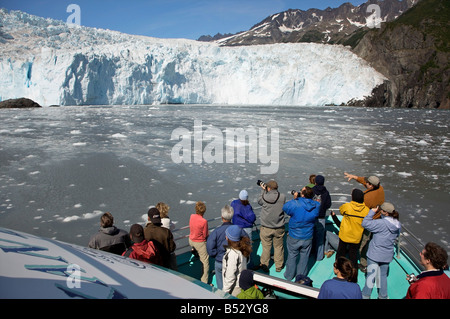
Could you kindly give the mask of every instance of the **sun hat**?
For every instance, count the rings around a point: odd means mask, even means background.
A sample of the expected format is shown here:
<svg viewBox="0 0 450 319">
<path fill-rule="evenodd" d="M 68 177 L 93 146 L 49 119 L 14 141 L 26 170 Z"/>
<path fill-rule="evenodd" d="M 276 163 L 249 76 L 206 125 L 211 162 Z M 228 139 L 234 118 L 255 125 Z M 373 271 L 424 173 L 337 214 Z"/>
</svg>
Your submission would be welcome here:
<svg viewBox="0 0 450 319">
<path fill-rule="evenodd" d="M 239 226 L 235 225 L 230 225 L 226 230 L 226 236 L 229 240 L 234 241 L 240 241 L 241 237 L 241 229 Z"/>
<path fill-rule="evenodd" d="M 382 210 L 391 214 L 392 214 L 395 209 L 394 205 L 390 203 L 386 202 L 384 202 L 380 207 Z"/>
</svg>

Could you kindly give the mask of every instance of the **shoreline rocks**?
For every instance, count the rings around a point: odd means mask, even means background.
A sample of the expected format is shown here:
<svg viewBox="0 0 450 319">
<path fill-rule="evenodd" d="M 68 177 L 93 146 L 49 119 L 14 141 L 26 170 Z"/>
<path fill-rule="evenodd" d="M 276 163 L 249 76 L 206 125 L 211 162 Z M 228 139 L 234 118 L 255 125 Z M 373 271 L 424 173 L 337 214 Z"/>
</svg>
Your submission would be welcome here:
<svg viewBox="0 0 450 319">
<path fill-rule="evenodd" d="M 41 106 L 37 103 L 30 99 L 26 98 L 20 98 L 16 99 L 11 99 L 0 102 L 0 109 L 15 108 L 40 108 Z"/>
</svg>

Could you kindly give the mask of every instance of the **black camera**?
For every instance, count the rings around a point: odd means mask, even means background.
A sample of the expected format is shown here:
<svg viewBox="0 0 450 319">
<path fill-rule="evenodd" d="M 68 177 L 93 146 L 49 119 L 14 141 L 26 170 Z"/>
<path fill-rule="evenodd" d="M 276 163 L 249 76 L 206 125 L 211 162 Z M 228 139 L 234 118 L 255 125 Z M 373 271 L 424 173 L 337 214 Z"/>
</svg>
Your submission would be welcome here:
<svg viewBox="0 0 450 319">
<path fill-rule="evenodd" d="M 301 194 L 300 193 L 300 191 L 292 190 L 291 193 L 291 195 L 295 195 L 295 193 Z"/>
<path fill-rule="evenodd" d="M 266 183 L 262 182 L 264 181 L 258 180 L 257 183 L 258 186 L 263 186 L 261 187 L 266 188 Z"/>
</svg>

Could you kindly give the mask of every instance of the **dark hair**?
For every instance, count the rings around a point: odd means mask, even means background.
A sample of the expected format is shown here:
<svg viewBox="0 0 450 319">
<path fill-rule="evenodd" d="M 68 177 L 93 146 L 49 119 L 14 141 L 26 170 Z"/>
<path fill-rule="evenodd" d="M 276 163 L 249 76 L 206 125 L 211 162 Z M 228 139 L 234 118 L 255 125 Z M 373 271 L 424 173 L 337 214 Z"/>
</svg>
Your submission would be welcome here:
<svg viewBox="0 0 450 319">
<path fill-rule="evenodd" d="M 228 239 L 228 246 L 231 248 L 241 251 L 244 256 L 248 258 L 250 255 L 252 251 L 252 247 L 251 242 L 249 237 L 245 236 L 243 236 L 240 241 L 232 241 Z"/>
<path fill-rule="evenodd" d="M 145 239 L 144 236 L 144 230 L 142 226 L 138 224 L 133 224 L 130 228 L 130 236 L 132 241 L 136 243 L 140 243 Z"/>
<path fill-rule="evenodd" d="M 395 219 L 399 220 L 399 215 L 398 211 L 394 210 L 392 213 L 388 213 L 389 216 Z"/>
<path fill-rule="evenodd" d="M 114 223 L 114 219 L 111 213 L 110 212 L 106 212 L 101 216 L 100 221 L 101 227 L 105 228 L 112 227 Z"/>
<path fill-rule="evenodd" d="M 352 194 L 351 195 L 352 197 L 352 201 L 354 201 L 358 203 L 364 203 L 364 192 L 361 190 L 356 188 L 352 190 Z"/>
<path fill-rule="evenodd" d="M 448 255 L 445 249 L 444 249 L 435 243 L 434 242 L 430 242 L 425 245 L 425 253 L 423 254 L 424 258 L 430 260 L 431 264 L 437 269 L 443 269 L 447 268 L 447 265 Z"/>
<path fill-rule="evenodd" d="M 301 193 L 303 196 L 303 197 L 311 199 L 314 197 L 314 192 L 311 187 L 306 186 L 302 189 Z"/>
<path fill-rule="evenodd" d="M 348 282 L 357 282 L 357 277 L 358 273 L 357 268 L 353 267 L 353 264 L 348 258 L 341 256 L 336 259 L 334 266 Z"/>
<path fill-rule="evenodd" d="M 245 206 L 249 205 L 249 201 L 247 200 L 241 200 L 240 198 L 240 202 Z"/>
</svg>

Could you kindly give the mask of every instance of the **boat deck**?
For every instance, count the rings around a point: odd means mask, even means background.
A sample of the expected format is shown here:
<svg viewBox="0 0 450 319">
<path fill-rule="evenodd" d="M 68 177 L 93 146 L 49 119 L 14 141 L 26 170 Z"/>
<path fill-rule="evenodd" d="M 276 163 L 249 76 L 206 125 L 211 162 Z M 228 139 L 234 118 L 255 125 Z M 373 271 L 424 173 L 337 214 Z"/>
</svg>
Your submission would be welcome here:
<svg viewBox="0 0 450 319">
<path fill-rule="evenodd" d="M 393 260 L 390 264 L 388 278 L 388 295 L 390 299 L 400 299 L 404 298 L 407 292 L 409 285 L 406 279 L 406 275 L 412 273 L 419 274 L 421 270 L 418 265 L 417 260 L 412 260 L 411 256 L 419 252 L 411 252 L 407 250 L 400 249 L 404 244 L 399 244 Z M 289 292 L 285 293 L 283 288 L 278 289 L 274 294 L 280 298 L 316 298 L 321 285 L 327 280 L 335 277 L 333 269 L 336 253 L 329 258 L 325 257 L 320 261 L 316 261 L 314 256 L 310 256 L 308 267 L 309 271 L 308 276 L 312 281 L 313 289 L 306 289 L 306 292 L 294 293 Z M 259 286 L 266 286 L 277 287 L 286 286 L 286 289 L 295 290 L 299 287 L 304 289 L 306 286 L 290 282 L 284 279 L 284 267 L 281 272 L 276 272 L 272 258 L 269 266 L 270 272 L 266 273 L 261 270 L 255 270 L 255 278 Z M 178 271 L 189 276 L 200 279 L 202 268 L 201 262 L 189 250 L 177 256 L 178 266 Z M 254 264 L 259 265 L 262 248 L 260 244 L 259 233 L 254 227 L 253 236 L 253 252 L 251 257 Z M 214 263 L 214 259 L 210 258 L 210 282 L 215 286 Z M 326 224 L 327 231 L 338 232 L 338 229 L 329 217 Z M 365 273 L 358 271 L 358 283 L 362 289 L 365 283 Z M 376 285 L 372 291 L 371 298 L 376 299 L 378 296 Z M 403 232 L 401 238 L 411 239 L 411 235 Z M 287 256 L 287 251 L 285 248 L 285 261 Z"/>
</svg>

